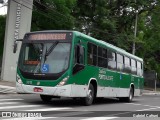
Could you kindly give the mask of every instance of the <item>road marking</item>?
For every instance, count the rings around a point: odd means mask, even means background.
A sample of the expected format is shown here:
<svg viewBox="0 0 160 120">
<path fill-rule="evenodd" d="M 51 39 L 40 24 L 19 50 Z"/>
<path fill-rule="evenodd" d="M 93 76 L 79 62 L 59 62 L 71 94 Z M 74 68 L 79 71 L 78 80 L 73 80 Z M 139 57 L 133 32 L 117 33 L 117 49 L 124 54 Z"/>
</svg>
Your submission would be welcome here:
<svg viewBox="0 0 160 120">
<path fill-rule="evenodd" d="M 147 109 L 135 110 L 138 111 L 146 111 L 156 109 L 160 109 L 160 107 L 156 107 L 158 108 L 151 108 Z"/>
<path fill-rule="evenodd" d="M 146 105 L 142 105 L 144 106 L 151 107 L 155 107 L 159 108 L 160 106 L 156 106 Z"/>
<path fill-rule="evenodd" d="M 6 88 L 13 89 L 17 89 L 14 87 L 8 86 L 0 85 L 0 88 Z"/>
<path fill-rule="evenodd" d="M 138 111 L 146 111 L 156 109 L 160 109 L 160 106 L 156 106 L 146 105 L 141 104 L 129 103 L 125 103 L 125 104 L 138 105 L 149 107 L 152 107 L 147 109 L 135 110 Z"/>
<path fill-rule="evenodd" d="M 83 120 L 109 120 L 119 118 L 117 117 L 92 117 L 92 118 L 80 119 Z"/>
<path fill-rule="evenodd" d="M 18 104 L 20 102 L 4 102 L 0 103 L 0 105 L 13 104 Z"/>
<path fill-rule="evenodd" d="M 125 103 L 125 104 L 138 105 L 149 107 L 150 107 L 154 108 L 152 107 L 159 108 L 160 106 L 156 106 L 148 105 L 139 104 L 131 103 Z"/>
<path fill-rule="evenodd" d="M 43 105 L 22 105 L 20 106 L 8 106 L 0 107 L 0 109 L 4 109 L 2 110 L 8 109 L 17 108 L 30 107 L 38 107 Z"/>
<path fill-rule="evenodd" d="M 27 110 L 23 110 L 26 111 L 52 111 L 53 110 L 54 111 L 67 109 L 73 109 L 69 107 L 64 107 L 66 108 L 43 108 L 39 109 Z"/>
<path fill-rule="evenodd" d="M 131 103 L 124 103 L 127 104 L 137 105 L 141 105 L 143 104 L 139 104 Z"/>
<path fill-rule="evenodd" d="M 14 101 L 19 100 L 24 100 L 22 99 L 0 99 L 0 102 L 7 101 L 11 101 L 14 100 L 12 101 L 16 100 Z"/>
</svg>

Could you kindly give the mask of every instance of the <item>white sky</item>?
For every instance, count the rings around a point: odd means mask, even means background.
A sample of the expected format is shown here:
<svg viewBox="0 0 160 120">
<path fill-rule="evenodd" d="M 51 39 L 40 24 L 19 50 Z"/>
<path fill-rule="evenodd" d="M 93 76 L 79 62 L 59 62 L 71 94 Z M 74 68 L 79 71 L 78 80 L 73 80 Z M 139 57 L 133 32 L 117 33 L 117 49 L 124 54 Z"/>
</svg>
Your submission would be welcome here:
<svg viewBox="0 0 160 120">
<path fill-rule="evenodd" d="M 4 14 L 7 14 L 7 6 L 4 6 L 2 4 L 0 4 L 0 15 L 4 15 Z M 3 7 L 2 7 L 3 6 Z"/>
<path fill-rule="evenodd" d="M 5 4 L 6 5 L 8 4 L 6 4 L 7 2 L 9 0 L 4 0 L 4 2 L 5 3 L 3 4 L 0 4 L 0 15 L 4 15 L 7 14 L 7 6 L 6 6 L 3 5 Z"/>
</svg>

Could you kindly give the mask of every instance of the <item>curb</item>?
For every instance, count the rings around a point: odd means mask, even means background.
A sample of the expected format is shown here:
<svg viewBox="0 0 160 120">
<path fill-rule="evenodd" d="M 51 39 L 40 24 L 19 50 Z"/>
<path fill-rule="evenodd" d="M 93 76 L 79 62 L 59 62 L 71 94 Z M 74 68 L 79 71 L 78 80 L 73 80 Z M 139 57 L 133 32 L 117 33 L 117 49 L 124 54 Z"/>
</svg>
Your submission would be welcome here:
<svg viewBox="0 0 160 120">
<path fill-rule="evenodd" d="M 155 91 L 151 90 L 153 91 L 149 90 L 143 90 L 143 93 L 141 94 L 146 95 L 160 95 L 160 91 Z"/>
<path fill-rule="evenodd" d="M 0 85 L 0 94 L 5 94 L 12 93 L 16 93 L 16 89 L 17 88 L 8 86 Z"/>
<path fill-rule="evenodd" d="M 158 93 L 144 93 L 141 95 L 160 95 L 159 91 Z"/>
</svg>

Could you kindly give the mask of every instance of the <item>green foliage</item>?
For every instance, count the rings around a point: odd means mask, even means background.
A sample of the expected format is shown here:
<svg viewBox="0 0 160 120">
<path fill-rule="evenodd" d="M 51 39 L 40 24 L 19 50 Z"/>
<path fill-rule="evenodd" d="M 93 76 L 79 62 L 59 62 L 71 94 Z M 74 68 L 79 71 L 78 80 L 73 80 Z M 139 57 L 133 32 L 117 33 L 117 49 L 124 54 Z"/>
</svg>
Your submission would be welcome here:
<svg viewBox="0 0 160 120">
<path fill-rule="evenodd" d="M 75 3 L 75 0 L 38 0 L 40 1 L 36 0 L 34 2 L 34 7 L 32 15 L 32 31 L 42 30 L 57 29 L 61 30 L 62 29 L 72 29 L 73 27 L 74 22 L 74 18 L 71 14 L 72 9 Z"/>
<path fill-rule="evenodd" d="M 160 22 L 160 17 L 159 13 L 160 9 L 160 5 L 159 0 L 135 0 L 118 0 L 34 0 L 34 3 L 32 17 L 32 24 L 31 31 L 46 30 L 52 29 L 53 30 L 60 30 L 64 29 L 69 30 L 71 29 L 79 31 L 112 44 L 122 48 L 131 53 L 132 49 L 133 42 L 137 43 L 136 44 L 136 55 L 144 59 L 144 66 L 145 70 L 157 70 L 160 79 Z M 0 16 L 0 44 L 3 45 L 5 24 L 5 16 Z M 134 35 L 136 14 L 138 14 L 138 18 L 137 33 L 136 38 Z M 0 47 L 0 54 L 2 54 L 2 47 Z"/>
<path fill-rule="evenodd" d="M 0 18 L 0 56 L 2 56 L 3 52 L 4 39 L 5 33 L 6 17 L 7 16 L 1 15 Z"/>
<path fill-rule="evenodd" d="M 136 46 L 140 48 L 138 49 L 137 50 L 137 55 L 138 55 L 144 58 L 145 66 L 145 70 L 155 70 L 158 74 L 160 80 L 160 22 L 159 24 L 160 18 L 159 14 L 160 8 L 160 4 L 157 4 L 151 11 L 149 10 L 143 14 L 141 14 L 138 27 L 139 27 L 139 33 L 138 38 L 142 40 L 143 42 L 143 44 L 139 45 Z"/>
</svg>

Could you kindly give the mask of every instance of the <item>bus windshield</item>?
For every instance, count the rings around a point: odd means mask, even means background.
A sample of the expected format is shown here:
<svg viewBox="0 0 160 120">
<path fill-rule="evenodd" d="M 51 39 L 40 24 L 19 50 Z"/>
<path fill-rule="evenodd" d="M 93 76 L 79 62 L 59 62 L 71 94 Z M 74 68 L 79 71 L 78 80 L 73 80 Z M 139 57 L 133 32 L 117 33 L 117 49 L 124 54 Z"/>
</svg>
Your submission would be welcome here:
<svg viewBox="0 0 160 120">
<path fill-rule="evenodd" d="M 47 74 L 48 73 L 52 73 L 54 74 L 59 73 L 65 71 L 68 67 L 69 63 L 70 49 L 71 45 L 70 43 L 62 42 L 54 41 L 56 42 L 48 43 L 23 43 L 21 50 L 20 56 L 19 59 L 19 65 L 18 65 L 20 69 L 24 72 L 35 73 L 33 74 L 39 73 L 37 74 L 43 73 Z"/>
</svg>

